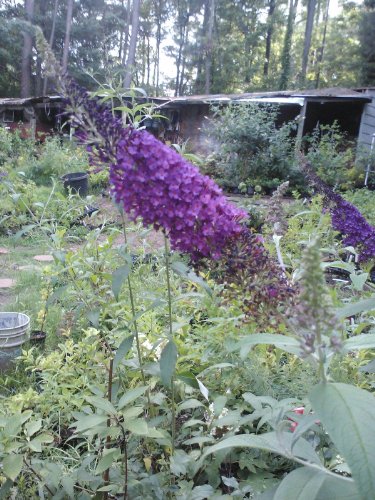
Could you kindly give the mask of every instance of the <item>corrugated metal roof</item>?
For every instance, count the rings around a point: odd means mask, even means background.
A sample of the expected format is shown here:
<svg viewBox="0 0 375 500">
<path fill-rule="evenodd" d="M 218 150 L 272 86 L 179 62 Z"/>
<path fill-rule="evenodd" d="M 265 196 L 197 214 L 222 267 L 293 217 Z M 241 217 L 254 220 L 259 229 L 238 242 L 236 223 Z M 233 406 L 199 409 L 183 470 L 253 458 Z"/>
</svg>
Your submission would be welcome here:
<svg viewBox="0 0 375 500">
<path fill-rule="evenodd" d="M 371 99 L 363 91 L 359 92 L 352 89 L 342 88 L 325 88 L 323 89 L 316 89 L 287 91 L 257 92 L 237 94 L 226 94 L 198 95 L 171 97 L 150 97 L 141 99 L 149 100 L 164 106 L 170 104 L 202 104 L 240 102 L 258 101 L 279 103 L 284 104 L 291 103 L 301 105 L 302 99 L 315 100 L 356 100 L 368 103 Z M 50 96 L 44 96 L 24 98 L 0 98 L 0 107 L 12 106 L 24 106 L 42 103 L 57 102 L 61 100 L 61 96 L 55 95 Z"/>
<path fill-rule="evenodd" d="M 249 100 L 263 100 L 272 99 L 273 102 L 279 102 L 283 103 L 288 102 L 287 99 L 304 99 L 306 98 L 314 100 L 328 99 L 329 100 L 358 100 L 367 102 L 368 98 L 361 92 L 357 92 L 351 89 L 341 88 L 326 88 L 324 89 L 318 89 L 287 91 L 257 92 L 238 94 L 226 94 L 204 95 L 186 96 L 172 97 L 168 99 L 172 103 L 179 103 L 183 104 L 194 103 L 194 104 L 205 103 L 245 102 Z"/>
<path fill-rule="evenodd" d="M 57 102 L 62 100 L 61 96 L 56 95 L 56 96 L 33 97 L 23 98 L 0 98 L 0 106 L 6 107 L 7 106 L 26 106 L 41 103 Z"/>
</svg>

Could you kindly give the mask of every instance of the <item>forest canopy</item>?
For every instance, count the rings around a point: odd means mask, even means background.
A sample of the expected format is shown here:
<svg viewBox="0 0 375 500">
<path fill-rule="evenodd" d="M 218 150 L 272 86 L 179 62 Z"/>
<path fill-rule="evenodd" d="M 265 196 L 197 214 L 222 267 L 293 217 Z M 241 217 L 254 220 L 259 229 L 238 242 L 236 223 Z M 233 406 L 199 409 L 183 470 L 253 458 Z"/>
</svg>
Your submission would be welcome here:
<svg viewBox="0 0 375 500">
<path fill-rule="evenodd" d="M 35 34 L 32 25 L 38 25 L 65 68 L 82 84 L 91 87 L 111 79 L 126 87 L 133 85 L 144 89 L 150 95 L 180 95 L 210 93 L 231 93 L 261 90 L 276 90 L 341 86 L 350 87 L 375 85 L 375 0 L 366 0 L 363 4 L 347 0 L 342 0 L 335 9 L 327 0 L 178 0 L 2 0 L 0 8 L 0 97 L 41 95 L 52 91 L 51 83 L 43 79 L 41 61 L 35 49 Z"/>
</svg>

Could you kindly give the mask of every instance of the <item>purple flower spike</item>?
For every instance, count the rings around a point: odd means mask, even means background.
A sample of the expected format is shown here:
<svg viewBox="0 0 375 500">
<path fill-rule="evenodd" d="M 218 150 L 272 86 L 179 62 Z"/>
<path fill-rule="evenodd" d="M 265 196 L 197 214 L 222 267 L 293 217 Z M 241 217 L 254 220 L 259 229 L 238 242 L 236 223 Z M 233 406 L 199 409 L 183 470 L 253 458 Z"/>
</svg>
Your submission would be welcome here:
<svg viewBox="0 0 375 500">
<path fill-rule="evenodd" d="M 375 227 L 371 225 L 354 205 L 346 201 L 340 194 L 336 193 L 323 181 L 316 174 L 310 164 L 304 163 L 302 167 L 307 176 L 308 180 L 314 185 L 318 192 L 324 195 L 324 199 L 330 210 L 332 223 L 333 228 L 342 234 L 344 246 L 352 246 L 359 252 L 359 262 L 366 262 L 375 258 Z"/>
<path fill-rule="evenodd" d="M 228 202 L 215 182 L 208 177 L 201 174 L 198 169 L 146 131 L 129 128 L 123 131 L 123 136 L 117 147 L 117 161 L 111 165 L 110 178 L 113 193 L 117 203 L 123 205 L 125 211 L 134 219 L 141 216 L 145 225 L 152 225 L 156 230 L 163 229 L 169 236 L 172 248 L 191 255 L 194 260 L 205 257 L 219 259 L 229 239 L 241 233 L 243 229 L 239 222 L 247 217 L 247 213 Z"/>
</svg>

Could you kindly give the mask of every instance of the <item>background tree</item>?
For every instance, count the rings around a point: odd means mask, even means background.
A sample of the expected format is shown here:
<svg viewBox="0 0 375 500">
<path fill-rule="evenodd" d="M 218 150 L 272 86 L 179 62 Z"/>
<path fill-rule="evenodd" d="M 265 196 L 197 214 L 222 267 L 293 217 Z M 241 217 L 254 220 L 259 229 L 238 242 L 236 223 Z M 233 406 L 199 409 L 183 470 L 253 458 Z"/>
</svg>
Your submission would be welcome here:
<svg viewBox="0 0 375 500">
<path fill-rule="evenodd" d="M 21 97 L 29 97 L 32 91 L 31 84 L 31 70 L 33 39 L 32 28 L 25 26 L 22 32 L 23 38 L 22 58 L 21 63 Z M 34 0 L 25 0 L 25 14 L 26 20 L 31 24 L 33 19 L 34 13 Z"/>
<path fill-rule="evenodd" d="M 360 23 L 361 28 L 360 33 L 361 50 L 363 62 L 362 75 L 363 73 L 363 83 L 367 85 L 375 85 L 375 0 L 365 0 L 364 7 Z"/>
</svg>

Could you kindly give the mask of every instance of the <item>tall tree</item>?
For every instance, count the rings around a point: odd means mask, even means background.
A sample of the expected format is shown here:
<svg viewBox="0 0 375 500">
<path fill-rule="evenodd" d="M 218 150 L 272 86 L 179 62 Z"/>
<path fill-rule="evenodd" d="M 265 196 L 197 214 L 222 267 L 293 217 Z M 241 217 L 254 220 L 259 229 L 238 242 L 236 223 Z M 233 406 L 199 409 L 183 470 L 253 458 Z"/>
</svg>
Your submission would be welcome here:
<svg viewBox="0 0 375 500">
<path fill-rule="evenodd" d="M 49 39 L 49 45 L 53 51 L 53 46 L 54 42 L 56 27 L 57 18 L 58 0 L 54 0 L 54 7 L 52 19 L 52 24 L 51 31 Z M 47 91 L 48 82 L 48 78 L 46 76 L 43 81 L 43 95 L 46 95 Z"/>
<path fill-rule="evenodd" d="M 213 51 L 213 31 L 215 15 L 215 0 L 209 0 L 209 13 L 207 34 L 206 41 L 206 50 L 205 73 L 205 94 L 210 94 L 211 80 L 212 55 Z"/>
<path fill-rule="evenodd" d="M 124 87 L 129 88 L 131 84 L 132 76 L 134 70 L 136 50 L 138 33 L 139 20 L 140 4 L 140 0 L 133 0 L 132 9 L 132 28 L 127 59 L 126 64 L 124 76 Z"/>
<path fill-rule="evenodd" d="M 265 57 L 263 69 L 263 73 L 264 77 L 268 77 L 269 67 L 271 52 L 271 48 L 272 38 L 274 27 L 274 13 L 276 6 L 276 0 L 269 0 L 268 4 L 267 25 L 266 40 Z"/>
<path fill-rule="evenodd" d="M 321 43 L 317 51 L 316 66 L 316 73 L 315 88 L 319 88 L 320 84 L 322 64 L 324 56 L 324 52 L 326 47 L 327 34 L 327 30 L 329 17 L 329 12 L 330 0 L 326 0 L 325 10 L 323 16 L 323 31 Z"/>
<path fill-rule="evenodd" d="M 21 97 L 29 97 L 31 94 L 31 67 L 32 53 L 33 37 L 31 33 L 31 27 L 27 27 L 22 31 L 23 39 L 22 59 L 21 64 Z M 34 13 L 34 0 L 25 0 L 25 5 L 26 20 L 31 24 L 33 19 Z"/>
<path fill-rule="evenodd" d="M 65 34 L 63 54 L 62 61 L 62 68 L 63 72 L 66 72 L 68 67 L 68 62 L 70 46 L 70 37 L 72 25 L 73 13 L 74 0 L 68 0 L 66 20 Z"/>
<path fill-rule="evenodd" d="M 289 84 L 291 67 L 291 57 L 292 59 L 291 49 L 296 15 L 298 3 L 298 0 L 289 0 L 289 9 L 283 45 L 281 60 L 281 72 L 279 84 L 279 90 L 286 90 Z"/>
<path fill-rule="evenodd" d="M 308 61 L 311 45 L 312 36 L 314 24 L 314 20 L 317 0 L 308 0 L 307 7 L 307 14 L 305 30 L 304 42 L 302 58 L 302 64 L 300 78 L 300 85 L 305 87 L 307 73 Z"/>
</svg>

